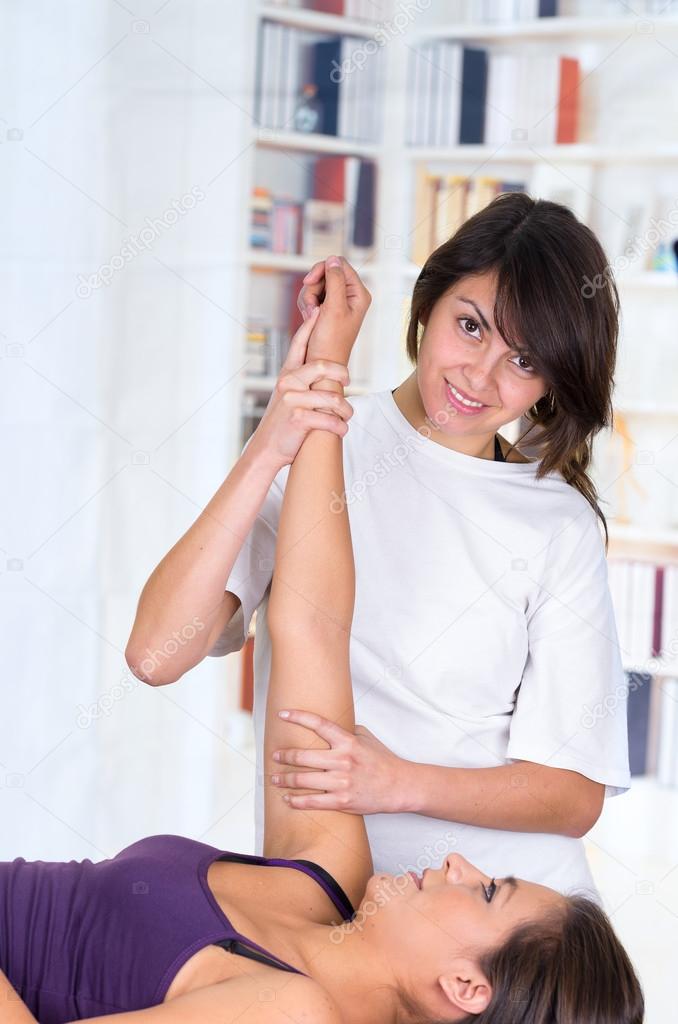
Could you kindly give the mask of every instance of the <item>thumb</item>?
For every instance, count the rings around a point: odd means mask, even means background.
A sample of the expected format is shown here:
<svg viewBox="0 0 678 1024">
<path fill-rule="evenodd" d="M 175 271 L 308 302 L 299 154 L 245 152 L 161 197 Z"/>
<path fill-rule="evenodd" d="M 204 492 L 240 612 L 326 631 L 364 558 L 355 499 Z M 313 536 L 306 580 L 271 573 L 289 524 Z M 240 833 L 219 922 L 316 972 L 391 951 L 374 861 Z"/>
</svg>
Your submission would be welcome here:
<svg viewBox="0 0 678 1024">
<path fill-rule="evenodd" d="M 325 297 L 323 305 L 332 308 L 345 308 L 347 302 L 346 287 L 346 283 L 343 265 L 341 258 L 336 256 L 329 256 L 325 262 Z"/>
</svg>

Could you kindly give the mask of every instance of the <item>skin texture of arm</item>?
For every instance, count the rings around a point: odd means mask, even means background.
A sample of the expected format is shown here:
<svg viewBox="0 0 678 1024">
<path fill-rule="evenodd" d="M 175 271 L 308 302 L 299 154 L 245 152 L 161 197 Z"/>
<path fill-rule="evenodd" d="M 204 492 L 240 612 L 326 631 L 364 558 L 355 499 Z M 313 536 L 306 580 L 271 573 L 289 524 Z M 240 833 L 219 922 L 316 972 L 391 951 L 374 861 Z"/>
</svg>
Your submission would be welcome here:
<svg viewBox="0 0 678 1024">
<path fill-rule="evenodd" d="M 528 761 L 517 761 L 511 764 L 488 768 L 468 769 L 407 762 L 402 777 L 402 810 L 487 828 L 529 832 L 555 833 L 580 838 L 596 823 L 602 809 L 605 786 L 573 771 L 551 767 Z"/>
</svg>

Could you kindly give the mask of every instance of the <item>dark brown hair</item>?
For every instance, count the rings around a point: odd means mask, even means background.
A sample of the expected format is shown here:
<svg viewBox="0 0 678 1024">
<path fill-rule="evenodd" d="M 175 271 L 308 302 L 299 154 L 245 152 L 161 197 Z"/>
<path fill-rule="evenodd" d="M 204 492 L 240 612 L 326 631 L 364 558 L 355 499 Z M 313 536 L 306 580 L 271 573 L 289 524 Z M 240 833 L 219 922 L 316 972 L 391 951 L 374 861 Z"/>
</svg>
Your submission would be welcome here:
<svg viewBox="0 0 678 1024">
<path fill-rule="evenodd" d="M 482 1013 L 467 1018 L 469 1024 L 594 1024 L 642 1024 L 644 1013 L 644 999 L 637 975 L 606 914 L 595 902 L 583 896 L 567 897 L 565 910 L 551 909 L 537 922 L 520 925 L 499 949 L 480 958 L 480 965 L 492 988 L 491 1002 Z"/>
<path fill-rule="evenodd" d="M 592 457 L 592 442 L 599 430 L 612 424 L 612 397 L 619 325 L 619 297 L 606 256 L 596 236 L 564 205 L 516 192 L 501 194 L 468 220 L 429 256 L 414 285 L 407 336 L 407 354 L 416 365 L 422 327 L 437 300 L 465 276 L 496 271 L 497 289 L 493 313 L 495 325 L 508 346 L 527 353 L 536 372 L 548 382 L 550 389 L 526 415 L 530 424 L 512 447 L 516 447 L 537 428 L 531 442 L 539 453 L 537 480 L 555 469 L 588 500 L 603 524 L 607 551 L 608 531 L 595 486 L 587 473 Z"/>
<path fill-rule="evenodd" d="M 539 919 L 518 925 L 501 946 L 477 956 L 477 961 L 492 989 L 491 1001 L 483 1012 L 464 1017 L 461 1024 L 642 1024 L 644 1013 L 644 998 L 638 977 L 605 912 L 589 898 L 582 896 L 568 896 L 564 906 L 550 908 Z M 427 1021 L 426 1013 L 413 995 L 398 991 L 408 1021 Z M 445 1020 L 428 1024 L 449 1024 Z"/>
</svg>

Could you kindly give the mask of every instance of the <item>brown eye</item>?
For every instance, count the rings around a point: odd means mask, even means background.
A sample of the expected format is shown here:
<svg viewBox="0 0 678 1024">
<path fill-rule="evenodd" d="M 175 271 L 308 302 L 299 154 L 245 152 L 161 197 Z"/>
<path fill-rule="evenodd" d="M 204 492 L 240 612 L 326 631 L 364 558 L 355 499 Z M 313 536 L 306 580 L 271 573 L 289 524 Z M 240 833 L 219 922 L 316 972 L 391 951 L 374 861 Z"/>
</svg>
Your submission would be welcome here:
<svg viewBox="0 0 678 1024">
<path fill-rule="evenodd" d="M 529 364 L 526 366 L 518 365 L 518 363 L 514 364 L 520 369 L 527 373 L 534 373 L 535 370 L 530 360 L 528 355 L 525 353 L 518 353 L 514 358 L 519 361 Z"/>
<path fill-rule="evenodd" d="M 472 332 L 480 329 L 476 321 L 471 318 L 465 317 L 459 319 L 459 323 L 463 326 L 466 334 L 479 340 L 479 338 Z M 473 323 L 474 327 L 471 331 L 467 330 L 465 325 L 467 325 Z"/>
</svg>

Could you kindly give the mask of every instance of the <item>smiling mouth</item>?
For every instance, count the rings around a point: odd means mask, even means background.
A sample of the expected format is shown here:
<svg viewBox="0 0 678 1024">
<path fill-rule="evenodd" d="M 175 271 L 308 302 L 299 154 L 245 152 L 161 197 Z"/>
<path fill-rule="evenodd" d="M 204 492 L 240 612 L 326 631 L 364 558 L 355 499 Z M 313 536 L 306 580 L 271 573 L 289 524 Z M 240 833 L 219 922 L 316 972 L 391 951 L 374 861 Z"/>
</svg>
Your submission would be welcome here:
<svg viewBox="0 0 678 1024">
<path fill-rule="evenodd" d="M 445 378 L 444 378 L 449 389 L 455 399 L 469 409 L 478 409 L 487 407 L 487 404 L 473 398 L 454 386 Z"/>
</svg>

